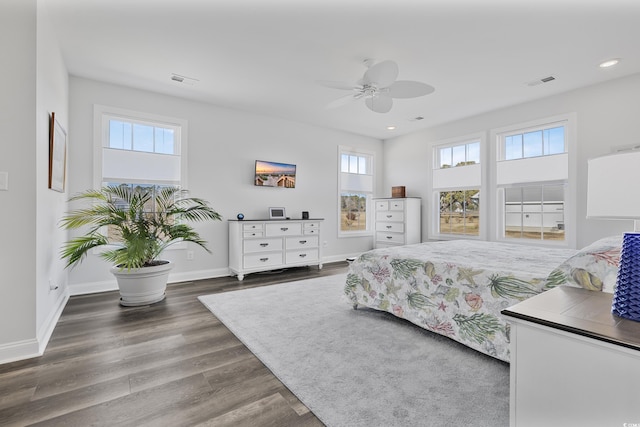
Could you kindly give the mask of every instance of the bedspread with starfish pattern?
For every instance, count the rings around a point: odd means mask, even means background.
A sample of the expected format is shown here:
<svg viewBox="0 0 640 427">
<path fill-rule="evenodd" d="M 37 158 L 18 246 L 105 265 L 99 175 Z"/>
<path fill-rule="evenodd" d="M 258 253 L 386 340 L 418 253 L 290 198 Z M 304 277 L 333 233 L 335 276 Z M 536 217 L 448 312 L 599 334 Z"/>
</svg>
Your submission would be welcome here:
<svg viewBox="0 0 640 427">
<path fill-rule="evenodd" d="M 509 324 L 501 314 L 502 310 L 559 284 L 547 281 L 548 274 L 561 263 L 576 253 L 574 249 L 556 248 L 471 240 L 432 242 L 373 250 L 363 254 L 350 264 L 345 287 L 345 294 L 351 304 L 388 312 L 433 332 L 446 336 L 483 353 L 504 361 L 509 361 Z"/>
</svg>

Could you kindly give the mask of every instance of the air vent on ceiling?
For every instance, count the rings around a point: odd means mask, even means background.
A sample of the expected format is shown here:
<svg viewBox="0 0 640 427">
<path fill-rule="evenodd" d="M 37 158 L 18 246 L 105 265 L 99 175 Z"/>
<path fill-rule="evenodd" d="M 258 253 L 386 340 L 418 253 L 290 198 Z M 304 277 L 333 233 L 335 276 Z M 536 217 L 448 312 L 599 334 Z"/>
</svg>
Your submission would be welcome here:
<svg viewBox="0 0 640 427">
<path fill-rule="evenodd" d="M 186 84 L 184 85 L 194 86 L 200 80 L 193 78 L 192 78 L 185 76 L 172 73 L 171 76 L 171 80 L 177 83 Z"/>
<path fill-rule="evenodd" d="M 546 77 L 534 80 L 527 83 L 527 86 L 536 86 L 541 84 L 550 82 L 555 80 L 556 78 L 552 76 L 547 76 L 549 77 Z"/>
</svg>

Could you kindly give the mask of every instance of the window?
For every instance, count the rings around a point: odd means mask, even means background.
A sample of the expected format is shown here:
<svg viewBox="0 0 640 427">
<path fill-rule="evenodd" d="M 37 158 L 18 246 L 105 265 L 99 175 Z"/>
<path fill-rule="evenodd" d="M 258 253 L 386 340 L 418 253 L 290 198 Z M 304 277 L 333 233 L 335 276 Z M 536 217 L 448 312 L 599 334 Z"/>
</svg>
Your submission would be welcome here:
<svg viewBox="0 0 640 427">
<path fill-rule="evenodd" d="M 438 148 L 438 168 L 442 169 L 480 163 L 480 141 L 474 141 L 465 144 L 442 147 Z"/>
<path fill-rule="evenodd" d="M 473 236 L 480 237 L 481 231 L 480 197 L 482 184 L 481 149 L 486 135 L 478 134 L 438 144 L 433 149 L 434 160 L 431 183 L 434 203 L 432 227 L 430 234 L 432 238 Z"/>
<path fill-rule="evenodd" d="M 474 236 L 479 236 L 480 228 L 479 222 L 480 218 L 479 212 L 480 202 L 479 197 L 480 189 L 470 189 L 468 190 L 451 191 L 439 192 L 439 199 L 440 214 L 439 221 L 439 231 L 443 234 L 452 234 Z"/>
<path fill-rule="evenodd" d="M 340 165 L 339 172 L 339 236 L 355 236 L 369 233 L 370 221 L 368 208 L 373 192 L 374 177 L 373 172 L 373 153 L 368 153 L 353 151 L 346 147 L 339 147 L 339 161 Z"/>
<path fill-rule="evenodd" d="M 131 184 L 170 186 L 184 186 L 186 157 L 185 151 L 186 120 L 165 117 L 96 105 L 94 115 L 96 131 L 96 146 L 100 147 L 95 151 L 96 186 L 109 185 Z"/>
<path fill-rule="evenodd" d="M 159 189 L 170 186 L 179 187 L 186 187 L 186 138 L 187 124 L 185 120 L 97 105 L 94 108 L 94 136 L 95 140 L 94 161 L 94 184 L 97 188 L 103 186 L 126 186 L 143 188 L 152 187 Z"/>
<path fill-rule="evenodd" d="M 522 186 L 504 189 L 505 194 L 504 201 L 505 225 L 504 230 L 505 238 L 518 238 L 544 240 L 564 240 L 564 185 L 541 185 L 537 186 Z"/>
<path fill-rule="evenodd" d="M 567 116 L 560 119 L 551 119 L 529 124 L 517 126 L 495 132 L 497 148 L 496 179 L 498 225 L 497 234 L 498 239 L 537 241 L 567 245 L 567 229 L 576 227 L 567 218 L 567 207 L 570 211 L 574 208 L 568 197 L 570 185 L 569 176 L 569 152 L 570 130 L 573 126 L 572 116 Z"/>
<path fill-rule="evenodd" d="M 565 152 L 565 131 L 564 126 L 555 126 L 557 127 L 546 128 L 520 133 L 504 135 L 504 160 L 510 160 L 558 154 Z"/>
</svg>

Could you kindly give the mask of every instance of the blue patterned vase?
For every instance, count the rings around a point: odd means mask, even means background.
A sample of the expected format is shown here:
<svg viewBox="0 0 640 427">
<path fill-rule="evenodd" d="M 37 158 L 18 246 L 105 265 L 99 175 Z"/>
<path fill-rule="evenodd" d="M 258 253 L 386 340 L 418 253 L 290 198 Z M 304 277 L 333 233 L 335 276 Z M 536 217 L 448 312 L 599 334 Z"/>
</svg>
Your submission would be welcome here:
<svg viewBox="0 0 640 427">
<path fill-rule="evenodd" d="M 636 321 L 640 321 L 640 233 L 625 233 L 623 239 L 621 254 L 616 285 L 613 298 L 612 313 L 617 316 Z"/>
</svg>

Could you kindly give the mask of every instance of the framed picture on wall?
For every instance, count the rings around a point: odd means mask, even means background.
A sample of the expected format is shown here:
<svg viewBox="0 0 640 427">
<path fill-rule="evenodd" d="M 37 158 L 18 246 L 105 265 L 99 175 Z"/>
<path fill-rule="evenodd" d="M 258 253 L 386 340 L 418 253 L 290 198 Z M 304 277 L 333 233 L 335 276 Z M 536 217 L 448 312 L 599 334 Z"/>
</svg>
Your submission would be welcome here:
<svg viewBox="0 0 640 427">
<path fill-rule="evenodd" d="M 56 191 L 61 192 L 65 192 L 66 164 L 66 132 L 64 129 L 56 119 L 53 111 L 50 120 L 49 160 L 49 188 Z"/>
</svg>

